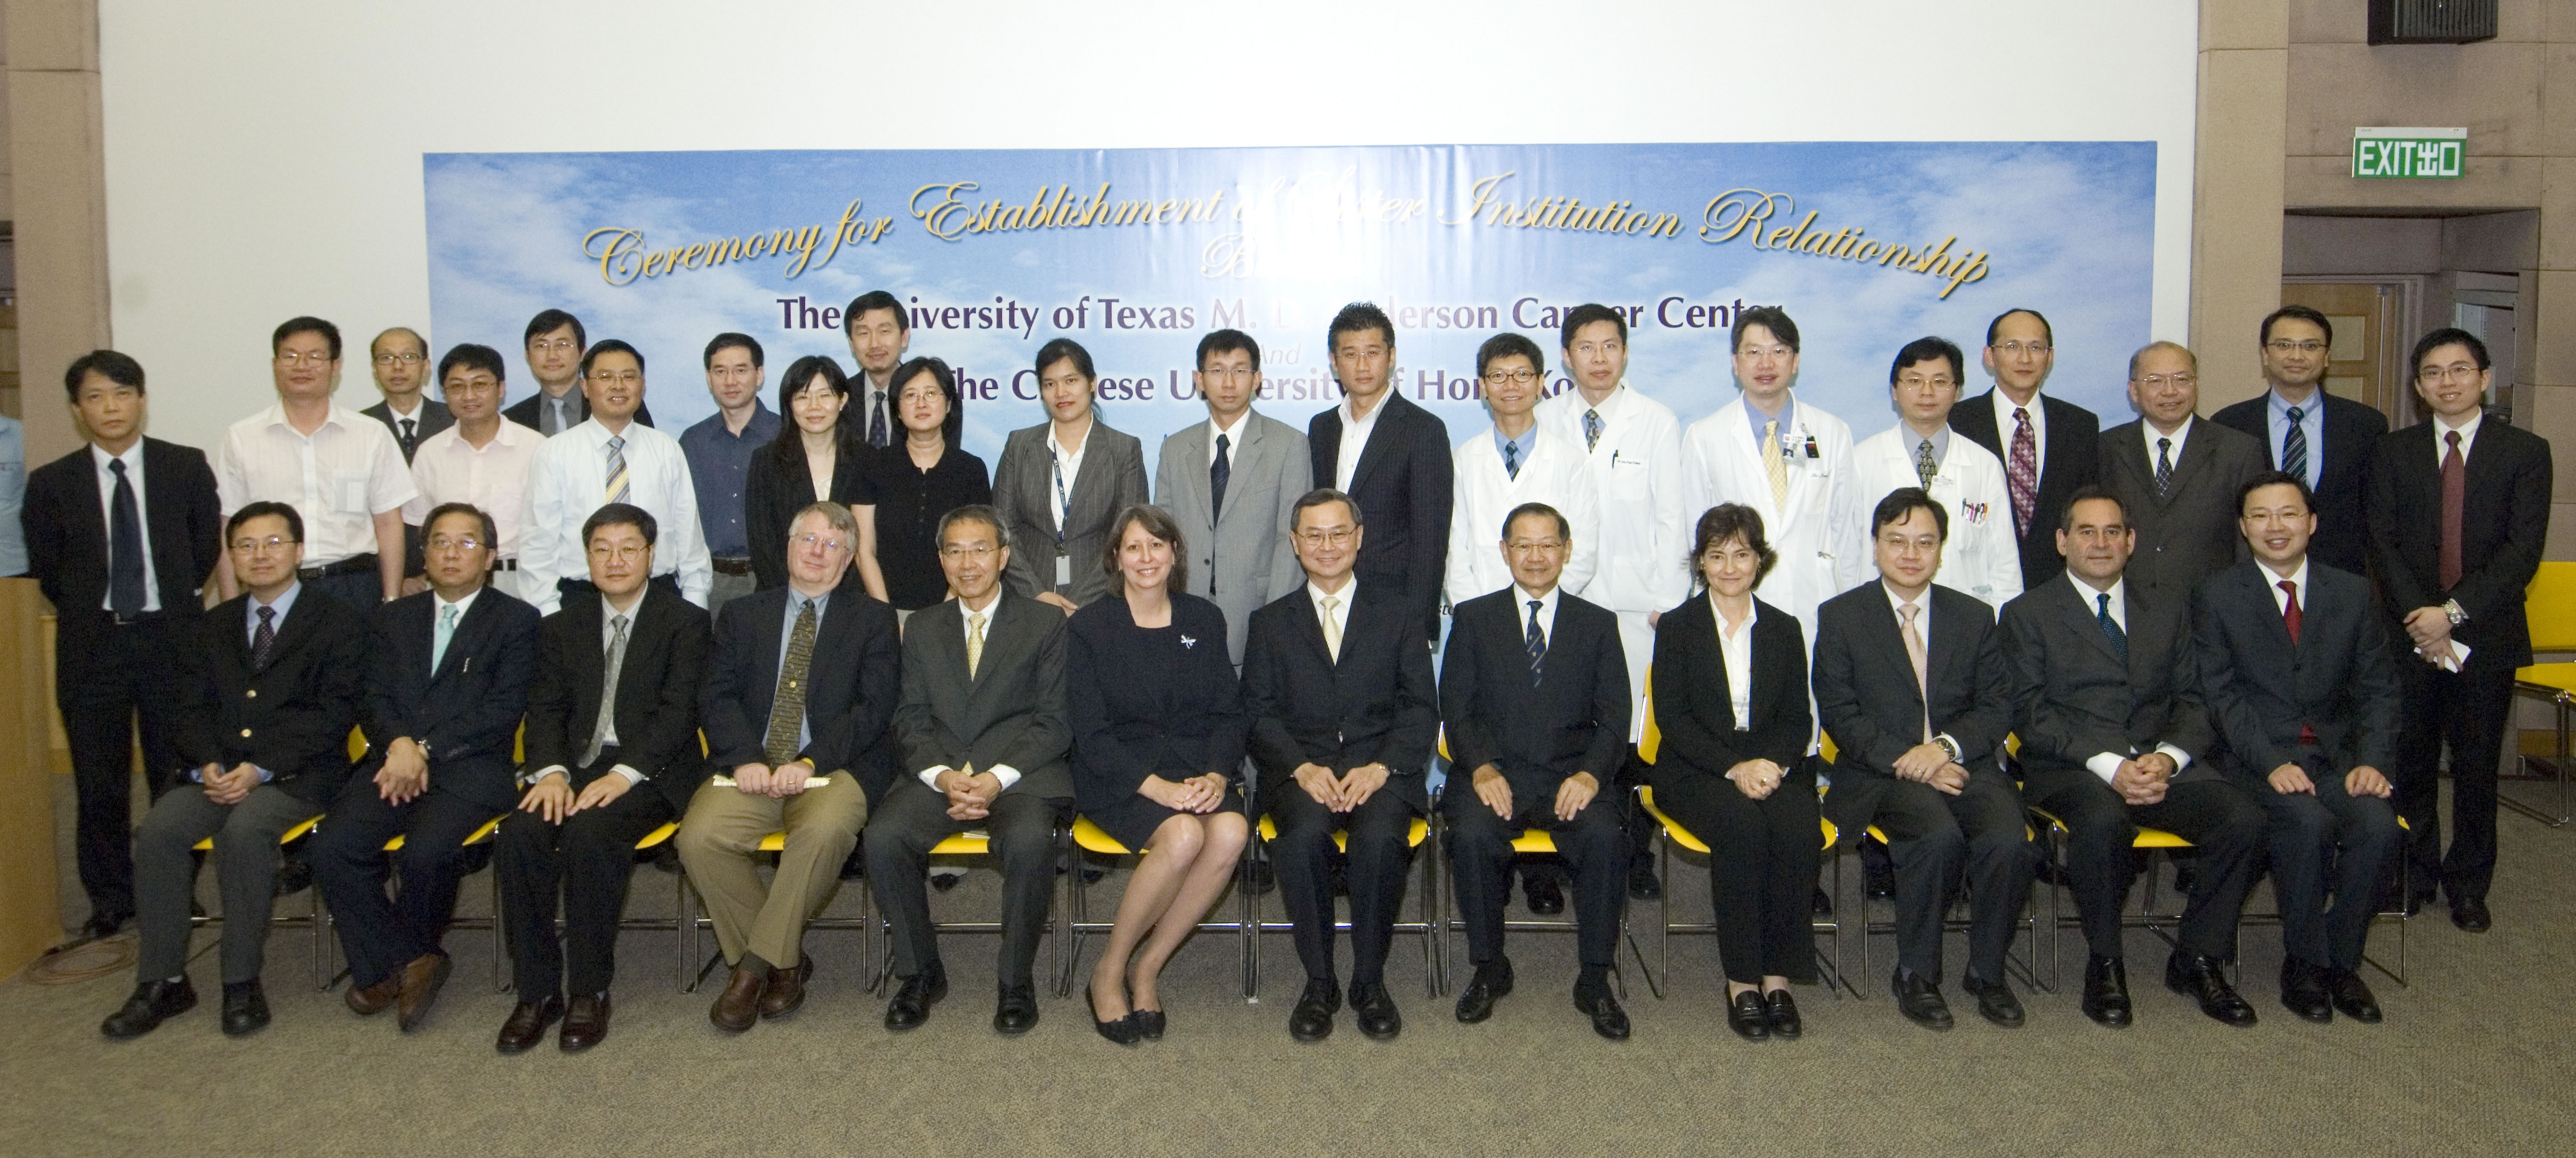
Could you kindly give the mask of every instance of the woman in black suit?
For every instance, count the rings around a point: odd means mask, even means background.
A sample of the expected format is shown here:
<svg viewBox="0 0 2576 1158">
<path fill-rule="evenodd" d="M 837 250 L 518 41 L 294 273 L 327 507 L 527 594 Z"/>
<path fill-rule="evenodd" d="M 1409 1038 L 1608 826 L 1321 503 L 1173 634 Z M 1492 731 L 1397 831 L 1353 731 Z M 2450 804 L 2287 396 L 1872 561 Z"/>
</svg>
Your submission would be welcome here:
<svg viewBox="0 0 2576 1158">
<path fill-rule="evenodd" d="M 851 507 L 860 527 L 853 571 L 843 575 L 842 588 L 848 590 L 854 578 L 871 596 L 883 602 L 887 595 L 876 557 L 874 518 L 876 498 L 867 479 L 872 455 L 853 428 L 839 421 L 849 399 L 849 381 L 833 359 L 809 355 L 789 364 L 780 381 L 778 405 L 786 419 L 772 443 L 754 454 L 745 481 L 745 527 L 758 591 L 787 585 L 787 537 L 797 511 L 815 501 L 831 501 Z"/>
<path fill-rule="evenodd" d="M 1755 510 L 1724 503 L 1700 517 L 1690 563 L 1704 586 L 1702 593 L 1662 616 L 1656 634 L 1651 674 L 1661 745 L 1652 775 L 1656 806 L 1710 847 L 1712 895 L 1723 969 L 1728 980 L 1728 1026 L 1747 1040 L 1799 1037 L 1802 1025 L 1788 984 L 1814 978 L 1810 906 L 1820 862 L 1819 804 L 1813 767 L 1806 756 L 1812 737 L 1806 646 L 1798 619 L 1751 596 L 1777 559 Z"/>
<path fill-rule="evenodd" d="M 1071 617 L 1064 679 L 1075 743 L 1072 766 L 1079 811 L 1124 846 L 1147 850 L 1125 892 L 1088 990 L 1099 1033 L 1122 1044 L 1161 1037 L 1164 1018 L 1156 988 L 1160 970 L 1218 899 L 1238 864 L 1248 833 L 1239 779 L 1250 721 L 1240 703 L 1222 612 L 1208 600 L 1184 593 L 1186 551 L 1179 529 L 1161 509 L 1139 504 L 1116 515 L 1100 563 L 1119 594 L 1093 602 Z"/>
<path fill-rule="evenodd" d="M 904 441 L 872 456 L 867 479 L 875 498 L 876 561 L 899 619 L 946 599 L 948 587 L 938 556 L 937 529 L 942 516 L 959 507 L 991 504 L 992 494 L 985 462 L 958 445 L 962 424 L 961 399 L 953 370 L 941 359 L 926 356 L 902 363 L 891 376 L 895 414 L 904 432 Z"/>
</svg>

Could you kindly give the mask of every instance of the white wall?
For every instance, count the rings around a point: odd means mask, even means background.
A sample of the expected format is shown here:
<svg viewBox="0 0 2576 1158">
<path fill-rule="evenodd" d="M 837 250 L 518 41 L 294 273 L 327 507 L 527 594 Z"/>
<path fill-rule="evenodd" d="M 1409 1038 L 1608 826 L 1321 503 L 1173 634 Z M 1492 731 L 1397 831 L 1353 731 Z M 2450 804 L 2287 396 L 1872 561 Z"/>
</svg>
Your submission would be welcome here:
<svg viewBox="0 0 2576 1158">
<path fill-rule="evenodd" d="M 266 336 L 277 321 L 306 312 L 334 319 L 355 344 L 390 324 L 427 328 L 421 153 L 435 151 L 1080 147 L 1819 140 L 2154 140 L 2160 145 L 2154 334 L 2186 337 L 2197 4 L 2187 0 L 2078 4 L 2037 0 L 1818 0 L 1456 4 L 1395 0 L 1264 5 L 1097 0 L 1083 4 L 951 0 L 938 4 L 445 1 L 380 5 L 240 0 L 217 4 L 100 0 L 114 342 L 151 370 L 157 436 L 208 445 L 223 425 L 269 400 Z M 347 362 L 343 399 L 362 406 L 374 398 L 361 355 Z"/>
</svg>

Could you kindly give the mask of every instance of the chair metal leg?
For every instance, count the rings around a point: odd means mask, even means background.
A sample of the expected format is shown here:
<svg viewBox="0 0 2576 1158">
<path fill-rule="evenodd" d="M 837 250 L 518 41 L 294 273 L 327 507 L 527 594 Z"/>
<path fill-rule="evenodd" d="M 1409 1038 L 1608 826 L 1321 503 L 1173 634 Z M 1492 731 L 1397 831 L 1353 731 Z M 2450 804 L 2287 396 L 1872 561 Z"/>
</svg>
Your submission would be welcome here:
<svg viewBox="0 0 2576 1158">
<path fill-rule="evenodd" d="M 502 895 L 496 860 L 490 868 L 491 918 L 491 950 L 495 992 L 509 992 L 515 980 L 509 973 L 503 941 L 504 931 L 501 910 Z"/>
<path fill-rule="evenodd" d="M 694 959 L 693 926 L 686 870 L 684 865 L 674 872 L 674 898 L 673 915 L 675 990 L 685 993 L 689 991 L 689 968 Z"/>
</svg>

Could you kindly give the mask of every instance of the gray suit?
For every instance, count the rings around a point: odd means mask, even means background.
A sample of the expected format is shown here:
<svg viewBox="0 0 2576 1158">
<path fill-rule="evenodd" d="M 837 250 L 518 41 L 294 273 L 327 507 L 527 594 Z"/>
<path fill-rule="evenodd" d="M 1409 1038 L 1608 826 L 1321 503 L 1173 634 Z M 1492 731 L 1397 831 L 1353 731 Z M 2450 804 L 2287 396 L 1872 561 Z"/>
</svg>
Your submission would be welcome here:
<svg viewBox="0 0 2576 1158">
<path fill-rule="evenodd" d="M 1095 415 L 1077 476 L 1066 480 L 1071 510 L 1060 540 L 1055 518 L 1054 463 L 1047 422 L 1012 432 L 995 467 L 992 499 L 1004 522 L 1012 556 L 1004 580 L 1010 592 L 1028 599 L 1053 590 L 1080 607 L 1110 592 L 1111 583 L 1100 566 L 1113 518 L 1127 506 L 1149 502 L 1139 439 L 1110 428 Z M 1059 554 L 1066 559 L 1067 583 L 1055 584 Z"/>
<path fill-rule="evenodd" d="M 1250 618 L 1256 610 L 1300 587 L 1306 579 L 1287 538 L 1296 501 L 1312 488 L 1312 467 L 1306 436 L 1284 423 L 1250 411 L 1240 429 L 1241 444 L 1232 448 L 1228 483 L 1222 512 L 1210 510 L 1212 419 L 1169 435 L 1161 446 L 1154 488 L 1155 502 L 1175 519 L 1189 547 L 1189 592 L 1212 600 L 1223 611 L 1228 627 L 1228 653 L 1239 669 L 1243 661 Z"/>
<path fill-rule="evenodd" d="M 2103 431 L 2100 436 L 2100 482 L 2121 500 L 2136 534 L 2135 550 L 2125 580 L 2161 606 L 2187 606 L 2196 583 L 2247 556 L 2237 528 L 2239 490 L 2246 481 L 2269 468 L 2263 443 L 2213 421 L 2194 419 L 2173 470 L 2171 492 L 2159 499 L 2155 485 L 2155 465 L 2140 429 L 2143 419 Z"/>
</svg>

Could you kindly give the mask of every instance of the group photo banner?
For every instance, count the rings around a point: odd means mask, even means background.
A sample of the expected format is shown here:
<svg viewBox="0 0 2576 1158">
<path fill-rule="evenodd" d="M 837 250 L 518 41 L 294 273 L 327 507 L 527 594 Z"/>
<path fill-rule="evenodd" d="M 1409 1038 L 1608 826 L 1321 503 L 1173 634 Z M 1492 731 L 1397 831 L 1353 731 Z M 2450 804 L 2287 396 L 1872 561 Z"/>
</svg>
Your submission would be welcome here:
<svg viewBox="0 0 2576 1158">
<path fill-rule="evenodd" d="M 2126 358 L 2151 337 L 2156 159 L 2154 142 L 1822 142 L 1079 150 L 733 151 L 424 154 L 423 169 L 433 334 L 439 348 L 479 341 L 505 353 L 513 401 L 537 389 L 521 357 L 525 322 L 546 307 L 580 316 L 590 339 L 623 338 L 644 353 L 655 421 L 673 433 L 714 412 L 701 365 L 706 341 L 724 330 L 751 334 L 765 347 L 773 409 L 777 372 L 799 355 L 830 354 L 854 371 L 839 311 L 862 291 L 888 290 L 910 311 L 909 356 L 940 356 L 960 373 L 966 449 L 991 461 L 1010 430 L 1044 421 L 1031 359 L 1046 341 L 1068 336 L 1090 350 L 1100 375 L 1100 419 L 1143 439 L 1150 460 L 1163 437 L 1205 417 L 1190 378 L 1197 339 L 1219 327 L 1246 330 L 1262 347 L 1261 411 L 1297 426 L 1338 399 L 1324 329 L 1344 302 L 1374 300 L 1397 324 L 1395 388 L 1442 416 L 1456 441 L 1484 426 L 1473 353 L 1491 335 L 1517 330 L 1548 351 L 1551 392 L 1572 388 L 1558 362 L 1562 312 L 1586 301 L 1617 307 L 1630 319 L 1628 383 L 1693 422 L 1735 397 L 1728 330 L 1745 307 L 1783 306 L 1801 330 L 1800 398 L 1845 418 L 1859 438 L 1895 424 L 1886 382 L 1894 351 L 1920 335 L 1944 335 L 1967 351 L 1965 395 L 1991 388 L 1978 360 L 1987 321 L 2006 308 L 2036 308 L 2053 323 L 2058 358 L 2047 389 L 2117 422 L 2127 420 Z"/>
</svg>

